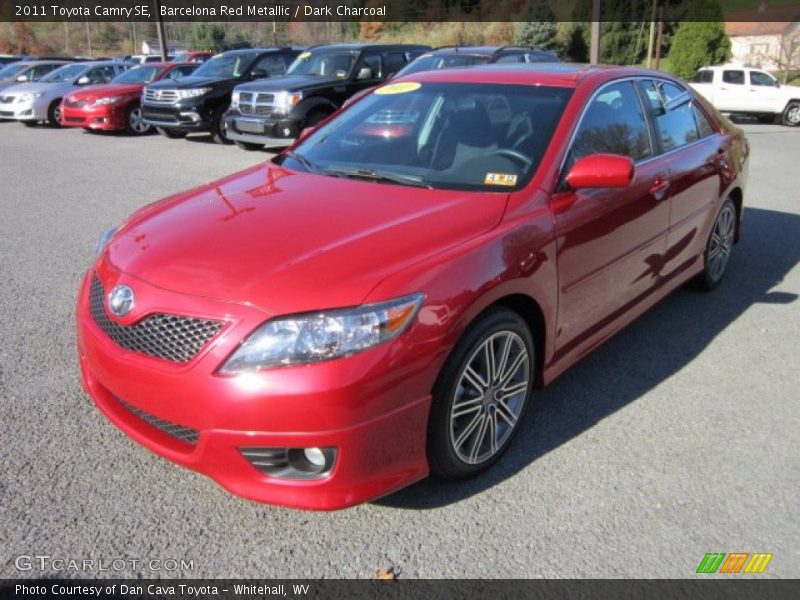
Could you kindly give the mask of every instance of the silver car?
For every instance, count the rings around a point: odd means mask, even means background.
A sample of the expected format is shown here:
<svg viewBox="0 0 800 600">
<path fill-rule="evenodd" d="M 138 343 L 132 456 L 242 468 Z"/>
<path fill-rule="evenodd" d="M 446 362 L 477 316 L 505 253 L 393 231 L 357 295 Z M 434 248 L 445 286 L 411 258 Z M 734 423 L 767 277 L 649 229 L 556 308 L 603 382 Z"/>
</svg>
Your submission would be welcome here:
<svg viewBox="0 0 800 600">
<path fill-rule="evenodd" d="M 61 103 L 64 96 L 70 92 L 88 85 L 107 83 L 131 66 L 125 63 L 110 61 L 96 61 L 67 64 L 49 73 L 37 82 L 17 84 L 0 92 L 0 119 L 13 119 L 21 121 L 27 125 L 31 125 L 44 120 L 52 126 L 61 126 Z"/>
<path fill-rule="evenodd" d="M 10 64 L 0 69 L 0 92 L 12 86 L 22 83 L 26 83 L 38 81 L 43 77 L 55 69 L 70 63 L 70 61 L 64 60 L 33 60 L 29 61 L 22 61 Z"/>
</svg>

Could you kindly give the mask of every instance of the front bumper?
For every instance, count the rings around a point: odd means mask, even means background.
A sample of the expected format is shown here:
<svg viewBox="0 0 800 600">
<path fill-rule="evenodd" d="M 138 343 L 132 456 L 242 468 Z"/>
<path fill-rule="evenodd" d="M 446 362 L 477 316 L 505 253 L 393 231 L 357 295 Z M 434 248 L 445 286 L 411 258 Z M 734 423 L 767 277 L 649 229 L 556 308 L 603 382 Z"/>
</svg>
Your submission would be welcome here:
<svg viewBox="0 0 800 600">
<path fill-rule="evenodd" d="M 301 122 L 290 117 L 280 118 L 274 116 L 266 118 L 236 114 L 226 116 L 225 122 L 227 127 L 227 137 L 232 140 L 269 146 L 285 146 L 293 142 L 299 135 L 301 131 Z"/>
<path fill-rule="evenodd" d="M 126 115 L 127 105 L 121 104 L 104 105 L 96 107 L 90 107 L 74 108 L 62 103 L 62 113 L 61 122 L 64 127 L 79 127 L 100 130 L 120 130 L 126 128 Z"/>
<path fill-rule="evenodd" d="M 152 126 L 191 132 L 196 131 L 206 131 L 210 128 L 210 124 L 196 107 L 190 106 L 183 107 L 174 105 L 155 105 L 142 103 L 142 113 L 143 121 Z"/>
<path fill-rule="evenodd" d="M 276 369 L 238 377 L 219 376 L 215 372 L 244 335 L 266 320 L 267 315 L 257 309 L 163 291 L 126 275 L 98 267 L 98 275 L 106 288 L 123 282 L 136 289 L 137 305 L 155 307 L 180 306 L 185 314 L 204 316 L 237 313 L 197 357 L 185 364 L 176 364 L 128 351 L 116 345 L 94 321 L 89 312 L 89 275 L 79 294 L 77 312 L 78 348 L 84 389 L 102 411 L 119 428 L 143 446 L 176 463 L 209 476 L 232 493 L 259 502 L 319 510 L 339 509 L 377 498 L 425 477 L 428 473 L 425 445 L 433 372 L 430 359 L 402 335 L 398 340 L 350 357 L 314 365 Z M 337 460 L 329 475 L 311 480 L 284 479 L 265 475 L 248 462 L 239 450 L 254 447 L 336 447 Z M 196 443 L 188 443 L 169 426 L 189 428 L 197 432 Z"/>
<path fill-rule="evenodd" d="M 30 102 L 24 102 L 0 103 L 0 119 L 10 119 L 24 121 L 39 121 L 48 119 L 47 111 L 48 105 L 46 102 L 32 101 Z"/>
</svg>

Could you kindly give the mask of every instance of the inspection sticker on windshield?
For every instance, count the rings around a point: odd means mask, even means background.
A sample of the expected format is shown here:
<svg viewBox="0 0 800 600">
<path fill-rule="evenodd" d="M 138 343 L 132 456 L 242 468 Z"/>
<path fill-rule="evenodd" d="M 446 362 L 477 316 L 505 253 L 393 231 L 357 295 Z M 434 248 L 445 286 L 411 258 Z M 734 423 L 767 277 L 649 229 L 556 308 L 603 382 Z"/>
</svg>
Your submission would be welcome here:
<svg viewBox="0 0 800 600">
<path fill-rule="evenodd" d="M 484 182 L 485 185 L 512 186 L 516 185 L 518 177 L 516 174 L 500 173 L 493 173 L 491 172 L 486 174 Z"/>
<path fill-rule="evenodd" d="M 303 52 L 300 54 L 298 56 L 299 59 L 306 59 L 311 56 L 311 52 L 305 51 L 307 52 Z"/>
<path fill-rule="evenodd" d="M 414 91 L 420 89 L 421 84 L 417 82 L 398 82 L 400 83 L 388 84 L 378 89 L 373 93 L 380 95 L 400 94 Z"/>
</svg>

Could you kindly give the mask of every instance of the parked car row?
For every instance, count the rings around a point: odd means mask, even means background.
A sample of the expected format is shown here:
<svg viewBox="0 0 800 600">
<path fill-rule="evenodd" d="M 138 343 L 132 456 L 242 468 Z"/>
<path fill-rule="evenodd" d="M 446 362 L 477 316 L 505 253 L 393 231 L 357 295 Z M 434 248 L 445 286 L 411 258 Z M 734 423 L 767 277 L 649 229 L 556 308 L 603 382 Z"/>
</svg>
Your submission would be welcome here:
<svg viewBox="0 0 800 600">
<path fill-rule="evenodd" d="M 114 61 L 83 63 L 83 68 L 63 68 L 63 62 L 27 63 L 9 71 L 18 78 L 8 80 L 7 90 L 0 96 L 0 118 L 16 119 L 32 125 L 43 120 L 53 126 L 80 127 L 91 130 L 126 130 L 132 134 L 143 134 L 154 128 L 167 137 L 180 138 L 191 132 L 209 132 L 216 143 L 234 143 L 250 151 L 268 146 L 287 146 L 306 128 L 316 126 L 348 102 L 353 102 L 378 85 L 395 76 L 428 70 L 471 66 L 488 63 L 559 62 L 556 54 L 525 46 L 431 48 L 423 44 L 333 44 L 307 48 L 293 46 L 234 49 L 212 57 L 206 52 L 188 52 L 176 57 L 173 62 L 163 63 L 149 55 L 116 57 Z M 41 79 L 41 86 L 17 85 Z"/>
</svg>

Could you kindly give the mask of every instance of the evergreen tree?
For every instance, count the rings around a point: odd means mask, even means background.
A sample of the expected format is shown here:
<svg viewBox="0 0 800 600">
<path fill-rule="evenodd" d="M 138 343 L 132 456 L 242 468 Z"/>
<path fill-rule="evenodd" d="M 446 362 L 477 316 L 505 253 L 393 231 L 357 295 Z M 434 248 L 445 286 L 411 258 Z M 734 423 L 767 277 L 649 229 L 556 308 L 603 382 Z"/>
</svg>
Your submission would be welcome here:
<svg viewBox="0 0 800 600">
<path fill-rule="evenodd" d="M 217 52 L 223 50 L 226 44 L 226 37 L 225 30 L 219 26 L 203 22 L 199 22 L 192 25 L 187 34 L 187 42 L 190 48 L 194 50 L 209 50 Z"/>
<path fill-rule="evenodd" d="M 528 4 L 527 8 L 521 16 L 521 21 L 514 24 L 514 43 L 522 45 L 549 48 L 554 44 L 557 28 L 553 11 L 547 0 L 535 0 Z"/>
<path fill-rule="evenodd" d="M 700 66 L 720 64 L 728 58 L 730 51 L 730 41 L 725 33 L 723 22 L 703 21 L 685 21 L 678 28 L 673 38 L 669 58 L 669 67 L 671 72 L 679 77 L 690 78 Z"/>
</svg>

